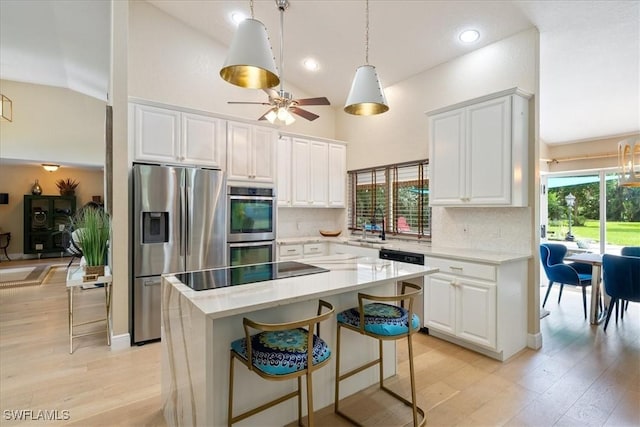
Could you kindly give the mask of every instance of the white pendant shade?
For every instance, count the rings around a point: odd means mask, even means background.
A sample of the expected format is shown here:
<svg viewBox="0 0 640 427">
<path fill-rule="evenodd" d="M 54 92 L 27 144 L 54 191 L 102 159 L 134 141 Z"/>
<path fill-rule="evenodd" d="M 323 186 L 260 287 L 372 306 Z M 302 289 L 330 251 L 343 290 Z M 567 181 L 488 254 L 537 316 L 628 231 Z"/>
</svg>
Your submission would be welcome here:
<svg viewBox="0 0 640 427">
<path fill-rule="evenodd" d="M 226 61 L 220 71 L 220 75 L 225 81 L 244 88 L 259 89 L 272 88 L 280 83 L 273 53 L 265 26 L 260 21 L 253 19 L 246 19 L 239 24 L 231 44 Z"/>
<path fill-rule="evenodd" d="M 375 67 L 371 65 L 362 65 L 357 69 L 344 109 L 345 112 L 356 115 L 373 115 L 383 113 L 389 110 L 382 86 L 379 80 Z"/>
</svg>

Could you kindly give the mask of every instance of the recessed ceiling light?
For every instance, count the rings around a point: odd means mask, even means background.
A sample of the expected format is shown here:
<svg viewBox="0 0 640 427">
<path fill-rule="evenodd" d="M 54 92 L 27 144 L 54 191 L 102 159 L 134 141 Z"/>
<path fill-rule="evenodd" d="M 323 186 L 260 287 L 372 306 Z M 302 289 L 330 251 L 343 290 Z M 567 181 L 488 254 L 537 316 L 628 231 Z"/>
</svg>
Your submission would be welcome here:
<svg viewBox="0 0 640 427">
<path fill-rule="evenodd" d="M 470 43 L 474 42 L 478 40 L 480 36 L 479 32 L 476 30 L 466 30 L 461 33 L 460 32 L 459 38 L 462 42 L 469 43 Z"/>
<path fill-rule="evenodd" d="M 241 22 L 247 18 L 247 17 L 243 12 L 235 11 L 237 12 L 232 12 L 230 16 L 231 21 L 236 25 L 237 25 Z"/>
<path fill-rule="evenodd" d="M 311 71 L 317 71 L 319 68 L 319 64 L 315 59 L 311 58 L 307 58 L 303 61 L 303 66 L 304 64 L 305 68 Z"/>
</svg>

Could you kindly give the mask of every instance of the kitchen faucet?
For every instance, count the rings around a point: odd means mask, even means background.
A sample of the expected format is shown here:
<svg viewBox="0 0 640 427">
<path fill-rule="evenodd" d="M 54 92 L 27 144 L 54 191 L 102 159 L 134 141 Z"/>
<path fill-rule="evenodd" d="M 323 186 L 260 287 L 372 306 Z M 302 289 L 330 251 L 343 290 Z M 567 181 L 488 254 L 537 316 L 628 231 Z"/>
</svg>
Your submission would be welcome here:
<svg viewBox="0 0 640 427">
<path fill-rule="evenodd" d="M 372 217 L 372 226 L 375 227 L 376 223 L 376 216 L 377 216 L 379 212 L 381 216 L 381 230 L 380 237 L 382 241 L 386 240 L 385 227 L 384 213 L 382 209 L 378 207 L 374 211 L 374 213 Z"/>
</svg>

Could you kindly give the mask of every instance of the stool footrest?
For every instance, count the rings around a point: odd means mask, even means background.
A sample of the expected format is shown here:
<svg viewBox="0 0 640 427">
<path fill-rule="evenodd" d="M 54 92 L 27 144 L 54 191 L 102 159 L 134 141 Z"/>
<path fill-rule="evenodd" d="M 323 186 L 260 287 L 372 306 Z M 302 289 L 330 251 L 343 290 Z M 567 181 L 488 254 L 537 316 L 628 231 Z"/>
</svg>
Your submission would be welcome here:
<svg viewBox="0 0 640 427">
<path fill-rule="evenodd" d="M 354 375 L 380 363 L 381 363 L 381 359 L 379 358 L 359 367 L 345 373 L 339 376 L 338 380 L 341 381 Z"/>
<path fill-rule="evenodd" d="M 233 424 L 258 413 L 266 409 L 276 405 L 290 399 L 298 396 L 298 391 L 295 391 L 277 398 L 262 405 L 251 410 L 235 416 L 230 420 L 230 424 Z"/>
</svg>

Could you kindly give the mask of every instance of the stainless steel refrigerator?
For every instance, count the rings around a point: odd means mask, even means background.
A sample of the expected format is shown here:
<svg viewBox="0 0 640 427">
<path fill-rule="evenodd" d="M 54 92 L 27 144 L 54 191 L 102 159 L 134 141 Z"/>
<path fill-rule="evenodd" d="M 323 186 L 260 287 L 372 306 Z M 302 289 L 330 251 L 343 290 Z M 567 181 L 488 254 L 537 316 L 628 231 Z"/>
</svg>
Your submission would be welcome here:
<svg viewBox="0 0 640 427">
<path fill-rule="evenodd" d="M 132 343 L 141 343 L 160 338 L 161 293 L 160 288 L 161 274 L 198 270 L 226 265 L 226 186 L 224 174 L 221 170 L 139 164 L 133 164 L 133 225 L 132 332 Z"/>
</svg>

